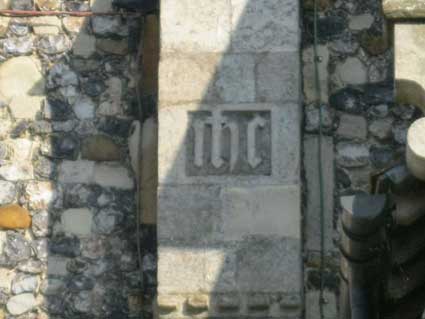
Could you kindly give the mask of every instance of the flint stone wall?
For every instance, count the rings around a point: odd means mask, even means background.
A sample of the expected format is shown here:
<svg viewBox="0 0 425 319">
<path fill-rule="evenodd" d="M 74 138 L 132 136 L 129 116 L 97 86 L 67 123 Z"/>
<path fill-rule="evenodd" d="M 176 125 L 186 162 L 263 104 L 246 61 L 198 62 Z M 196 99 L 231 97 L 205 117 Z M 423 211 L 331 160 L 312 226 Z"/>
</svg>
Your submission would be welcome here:
<svg viewBox="0 0 425 319">
<path fill-rule="evenodd" d="M 301 221 L 300 158 L 300 53 L 299 2 L 294 0 L 255 1 L 251 0 L 183 1 L 161 0 L 161 57 L 159 69 L 158 232 L 158 287 L 157 316 L 163 318 L 212 317 L 216 318 L 251 317 L 300 318 L 302 311 Z"/>
<path fill-rule="evenodd" d="M 32 218 L 32 227 L 26 230 L 0 230 L 0 318 L 16 319 L 47 318 L 127 318 L 140 315 L 141 283 L 137 263 L 136 242 L 135 174 L 131 164 L 128 141 L 137 115 L 135 88 L 135 48 L 128 44 L 137 44 L 137 39 L 130 39 L 128 34 L 137 35 L 140 21 L 134 18 L 108 17 L 51 17 L 12 18 L 0 17 L 0 205 L 18 204 L 27 209 Z M 54 10 L 68 10 L 85 11 L 91 9 L 88 1 L 48 1 L 12 0 L 0 2 L 1 8 Z M 111 10 L 111 1 L 100 0 L 103 7 L 95 10 Z"/>
<path fill-rule="evenodd" d="M 396 35 L 404 39 L 405 44 L 397 48 L 394 56 L 391 28 L 384 16 L 383 10 L 391 17 L 399 18 L 422 15 L 421 1 L 386 0 L 382 1 L 325 0 L 319 1 L 318 36 L 319 70 L 322 89 L 321 95 L 324 137 L 322 147 L 323 155 L 325 223 L 325 299 L 324 312 L 326 318 L 338 318 L 339 257 L 338 248 L 339 243 L 338 224 L 340 212 L 340 197 L 368 191 L 370 175 L 404 159 L 407 130 L 412 122 L 423 113 L 412 103 L 423 98 L 423 90 L 411 91 L 413 99 L 394 98 L 394 61 L 397 61 L 395 74 L 408 73 L 412 78 L 419 79 L 418 67 L 423 55 L 423 50 L 418 50 L 416 54 L 406 55 L 400 51 L 413 51 L 411 44 L 415 36 L 412 28 L 403 24 L 396 28 Z M 303 52 L 304 144 L 305 202 L 304 246 L 305 262 L 305 303 L 307 319 L 320 319 L 319 305 L 320 275 L 320 228 L 319 199 L 317 190 L 319 169 L 318 156 L 318 110 L 314 105 L 313 22 L 313 0 L 303 0 Z M 397 65 L 405 65 L 406 69 L 397 71 Z M 417 32 L 416 38 L 421 39 Z"/>
</svg>

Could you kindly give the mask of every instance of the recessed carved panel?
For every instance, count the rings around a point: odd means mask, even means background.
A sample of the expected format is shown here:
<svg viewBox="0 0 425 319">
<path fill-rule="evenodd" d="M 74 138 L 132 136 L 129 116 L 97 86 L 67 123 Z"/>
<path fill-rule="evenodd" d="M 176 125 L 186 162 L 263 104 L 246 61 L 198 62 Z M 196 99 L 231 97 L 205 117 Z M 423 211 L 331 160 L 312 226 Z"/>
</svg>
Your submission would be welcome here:
<svg viewBox="0 0 425 319">
<path fill-rule="evenodd" d="M 189 116 L 191 125 L 187 137 L 186 172 L 187 176 L 210 176 L 233 175 L 259 175 L 270 176 L 272 171 L 271 120 L 270 111 L 231 111 L 216 110 L 212 111 L 204 111 L 190 112 Z"/>
</svg>

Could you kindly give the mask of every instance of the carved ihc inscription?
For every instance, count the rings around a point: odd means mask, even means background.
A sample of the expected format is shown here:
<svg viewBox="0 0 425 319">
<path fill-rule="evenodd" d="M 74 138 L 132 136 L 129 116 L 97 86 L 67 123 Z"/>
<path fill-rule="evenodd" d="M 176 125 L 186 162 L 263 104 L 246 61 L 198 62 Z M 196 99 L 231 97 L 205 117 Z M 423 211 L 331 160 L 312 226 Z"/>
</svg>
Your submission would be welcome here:
<svg viewBox="0 0 425 319">
<path fill-rule="evenodd" d="M 188 176 L 253 175 L 271 175 L 271 129 L 271 116 L 270 111 L 231 111 L 215 110 L 213 111 L 199 111 L 190 113 L 191 128 L 188 133 L 187 144 L 187 153 L 186 172 Z"/>
</svg>

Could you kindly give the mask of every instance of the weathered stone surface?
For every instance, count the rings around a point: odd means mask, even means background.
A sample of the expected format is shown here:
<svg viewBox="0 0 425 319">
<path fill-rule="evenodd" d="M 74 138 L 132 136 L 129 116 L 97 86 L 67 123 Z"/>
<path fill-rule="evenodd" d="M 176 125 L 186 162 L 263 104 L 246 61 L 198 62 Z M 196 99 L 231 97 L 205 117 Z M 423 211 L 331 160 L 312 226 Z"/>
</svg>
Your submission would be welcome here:
<svg viewBox="0 0 425 319">
<path fill-rule="evenodd" d="M 10 292 L 11 284 L 15 274 L 14 273 L 9 270 L 11 269 L 0 268 L 0 288 L 7 293 L 9 293 Z"/>
<path fill-rule="evenodd" d="M 425 17 L 425 5 L 423 2 L 416 0 L 383 0 L 382 4 L 385 15 L 390 18 L 421 18 Z"/>
<path fill-rule="evenodd" d="M 342 114 L 340 117 L 339 127 L 338 128 L 337 133 L 340 137 L 348 139 L 352 139 L 365 140 L 367 137 L 367 123 L 365 118 L 361 116 L 352 115 L 348 114 Z"/>
<path fill-rule="evenodd" d="M 385 140 L 391 138 L 393 121 L 392 119 L 379 119 L 377 120 L 372 122 L 369 126 L 369 132 L 374 136 L 380 140 Z"/>
<path fill-rule="evenodd" d="M 201 101 L 240 102 L 254 102 L 255 98 L 255 86 L 254 73 L 255 61 L 253 56 L 247 55 L 228 55 L 222 56 L 214 54 L 202 54 L 194 57 L 188 55 L 168 56 L 161 61 L 159 75 L 159 97 L 161 104 Z"/>
<path fill-rule="evenodd" d="M 90 5 L 93 12 L 103 12 L 103 13 L 112 11 L 112 0 L 90 0 Z"/>
<path fill-rule="evenodd" d="M 95 163 L 91 161 L 80 160 L 78 161 L 65 161 L 60 165 L 59 170 L 59 181 L 65 183 L 83 183 L 88 184 L 93 180 L 94 176 L 94 165 Z"/>
<path fill-rule="evenodd" d="M 111 235 L 114 231 L 118 230 L 120 225 L 123 221 L 124 216 L 120 211 L 113 209 L 101 209 L 96 215 L 93 222 L 95 231 L 100 234 L 107 235 Z"/>
<path fill-rule="evenodd" d="M 8 205 L 0 207 L 0 228 L 7 229 L 25 229 L 30 227 L 31 223 L 31 217 L 26 209 L 17 205 Z"/>
<path fill-rule="evenodd" d="M 93 220 L 93 216 L 92 212 L 88 209 L 83 208 L 81 209 L 69 209 L 62 213 L 61 219 L 63 228 L 66 233 L 79 236 L 90 236 L 91 232 Z"/>
<path fill-rule="evenodd" d="M 176 51 L 185 52 L 223 52 L 227 50 L 230 42 L 231 26 L 231 9 L 228 1 L 223 0 L 219 0 L 212 2 L 205 0 L 198 1 L 194 3 L 188 0 L 178 1 L 166 0 L 161 2 L 161 9 L 163 13 L 161 16 L 161 48 L 162 52 Z M 192 14 L 196 11 L 196 15 Z"/>
<path fill-rule="evenodd" d="M 62 34 L 57 34 L 59 35 L 42 35 L 38 41 L 38 49 L 42 52 L 49 55 L 53 55 L 62 53 L 69 50 L 72 46 L 70 41 L 66 35 Z"/>
<path fill-rule="evenodd" d="M 130 174 L 128 169 L 120 165 L 115 163 L 109 164 L 96 164 L 94 171 L 94 183 L 103 187 L 108 187 L 120 189 L 125 189 L 130 190 L 134 188 L 134 181 Z"/>
<path fill-rule="evenodd" d="M 44 92 L 45 81 L 40 71 L 40 65 L 33 57 L 18 57 L 10 59 L 1 65 L 0 70 L 0 99 L 10 104 L 12 115 L 16 118 L 33 119 L 40 108 L 40 105 Z"/>
<path fill-rule="evenodd" d="M 120 36 L 124 37 L 128 35 L 128 27 L 120 16 L 96 16 L 92 18 L 92 26 L 94 34 L 100 36 Z"/>
<path fill-rule="evenodd" d="M 29 182 L 25 187 L 24 196 L 28 203 L 29 208 L 35 210 L 44 210 L 50 208 L 62 208 L 62 190 L 60 186 L 51 182 Z"/>
<path fill-rule="evenodd" d="M 87 137 L 83 142 L 82 147 L 82 158 L 93 161 L 116 161 L 120 160 L 121 155 L 121 151 L 119 146 L 110 138 L 106 136 L 99 135 Z"/>
<path fill-rule="evenodd" d="M 188 101 L 199 101 L 211 99 L 213 88 L 212 88 L 216 70 L 220 62 L 219 56 L 209 54 L 207 55 L 199 55 L 195 57 L 191 56 L 174 56 L 168 55 L 162 59 L 159 68 L 159 100 L 161 104 L 174 103 Z"/>
<path fill-rule="evenodd" d="M 88 97 L 84 96 L 81 96 L 76 102 L 73 108 L 75 113 L 77 117 L 81 120 L 91 119 L 95 117 L 95 107 L 96 107 L 92 99 Z"/>
<path fill-rule="evenodd" d="M 360 39 L 360 43 L 362 47 L 363 48 L 371 55 L 377 56 L 384 53 L 389 47 L 389 35 L 386 33 L 377 35 L 372 33 L 367 32 L 363 32 Z"/>
<path fill-rule="evenodd" d="M 366 166 L 369 162 L 369 157 L 370 155 L 368 147 L 366 145 L 354 143 L 347 143 L 341 142 L 343 143 L 338 143 L 337 148 L 337 163 L 341 166 L 349 168 L 359 167 Z"/>
<path fill-rule="evenodd" d="M 39 274 L 45 271 L 46 271 L 46 269 L 45 265 L 42 261 L 38 260 L 30 259 L 31 260 L 24 261 L 18 264 L 18 270 L 25 273 L 34 274 Z"/>
<path fill-rule="evenodd" d="M 298 102 L 300 98 L 300 63 L 298 53 L 270 53 L 258 58 L 257 64 L 256 83 L 257 97 L 257 101 L 264 102 L 277 102 L 281 101 L 286 102 Z"/>
<path fill-rule="evenodd" d="M 46 210 L 41 212 L 37 213 L 32 217 L 32 230 L 33 234 L 37 237 L 44 237 L 48 235 L 50 231 L 49 230 L 49 223 L 50 217 L 49 219 L 49 214 Z"/>
<path fill-rule="evenodd" d="M 161 241 L 176 240 L 186 243 L 191 243 L 195 242 L 199 244 L 206 243 L 219 240 L 222 236 L 223 230 L 223 219 L 222 204 L 220 198 L 220 188 L 212 186 L 179 186 L 177 187 L 169 187 L 159 188 L 158 193 L 159 205 L 158 224 L 159 222 L 158 236 Z"/>
<path fill-rule="evenodd" d="M 357 31 L 370 28 L 374 21 L 374 17 L 371 13 L 366 13 L 364 14 L 353 16 L 351 17 L 349 23 L 349 28 L 352 30 Z"/>
<path fill-rule="evenodd" d="M 303 64 L 303 86 L 305 103 L 308 104 L 316 101 L 315 75 L 314 56 L 314 50 L 312 46 L 308 48 L 303 50 L 303 56 L 302 54 Z M 318 62 L 320 86 L 320 101 L 323 103 L 327 103 L 329 98 L 328 89 L 329 84 L 328 83 L 329 71 L 328 73 L 329 55 L 329 49 L 325 46 L 322 45 L 317 47 L 317 52 L 320 59 Z"/>
<path fill-rule="evenodd" d="M 219 99 L 225 103 L 228 102 L 254 102 L 255 98 L 255 87 L 254 74 L 255 62 L 253 56 L 247 55 L 226 55 L 221 57 L 220 64 L 216 66 L 216 70 L 215 77 L 209 80 L 214 82 L 214 93 L 218 95 Z M 204 87 L 204 90 L 209 87 Z"/>
<path fill-rule="evenodd" d="M 88 22 L 86 18 L 82 17 L 79 17 L 67 16 L 62 19 L 63 26 L 67 32 L 72 33 L 80 33 L 86 26 Z"/>
<path fill-rule="evenodd" d="M 31 36 L 21 36 L 23 37 L 11 38 L 6 38 L 3 44 L 3 48 L 4 52 L 8 54 L 17 56 L 22 55 L 30 55 L 34 48 L 33 39 Z M 11 29 L 13 25 L 10 25 Z"/>
<path fill-rule="evenodd" d="M 27 312 L 36 307 L 37 303 L 37 302 L 33 294 L 29 293 L 25 293 L 23 294 L 17 295 L 12 297 L 8 302 L 6 306 L 7 306 L 7 310 L 13 315 L 20 315 Z"/>
<path fill-rule="evenodd" d="M 53 276 L 65 276 L 68 274 L 66 265 L 67 265 L 68 260 L 67 258 L 52 256 L 48 256 L 47 265 L 47 274 Z"/>
<path fill-rule="evenodd" d="M 306 249 L 313 251 L 320 251 L 321 247 L 320 242 L 321 235 L 320 222 L 320 204 L 319 179 L 318 144 L 318 137 L 313 135 L 306 135 L 304 139 L 304 163 L 306 182 L 307 195 L 305 225 Z M 334 195 L 335 187 L 334 182 L 335 178 L 334 173 L 334 148 L 333 139 L 329 137 L 324 137 L 322 141 L 322 160 L 324 207 L 325 243 L 324 243 L 326 251 L 331 251 L 335 250 L 332 240 L 333 236 L 333 221 Z"/>
<path fill-rule="evenodd" d="M 243 241 L 236 254 L 236 280 L 239 291 L 246 292 L 279 292 L 283 291 L 298 294 L 301 290 L 301 260 L 299 251 L 301 247 L 300 241 L 296 239 L 283 239 L 274 237 L 268 238 L 261 237 L 257 238 L 253 237 Z"/>
<path fill-rule="evenodd" d="M 3 247 L 2 255 L 0 255 L 0 264 L 10 267 L 14 267 L 20 262 L 28 259 L 31 255 L 31 248 L 29 242 L 25 239 L 23 235 L 13 232 L 7 232 L 6 241 Z"/>
<path fill-rule="evenodd" d="M 33 179 L 33 168 L 30 163 L 26 162 L 22 162 L 22 163 L 13 164 L 9 164 L 0 166 L 0 176 L 4 179 L 8 181 L 16 181 L 29 180 Z"/>
<path fill-rule="evenodd" d="M 117 55 L 126 55 L 128 52 L 128 39 L 124 39 L 118 40 L 105 38 L 101 38 L 96 40 L 96 48 L 101 51 Z"/>
<path fill-rule="evenodd" d="M 53 16 L 45 16 L 43 17 L 32 17 L 30 20 L 30 25 L 32 26 L 34 33 L 38 35 L 55 34 L 59 34 L 61 31 L 61 25 L 62 27 L 61 19 L 57 17 Z"/>
<path fill-rule="evenodd" d="M 158 281 L 160 284 L 158 288 L 158 293 L 185 293 L 183 292 L 193 293 L 200 292 L 204 284 L 205 272 L 204 273 L 205 257 L 204 250 L 194 248 L 162 247 L 160 246 L 158 250 Z"/>
<path fill-rule="evenodd" d="M 242 240 L 248 236 L 258 235 L 265 236 L 284 236 L 289 238 L 300 239 L 301 229 L 300 192 L 298 186 L 267 186 L 265 187 L 239 188 L 226 188 L 222 191 L 223 209 L 223 226 L 224 240 Z"/>
<path fill-rule="evenodd" d="M 74 55 L 85 58 L 88 58 L 95 53 L 96 49 L 96 38 L 93 36 L 89 34 L 84 32 L 80 32 L 75 38 L 72 42 L 72 48 Z"/>
<path fill-rule="evenodd" d="M 178 107 L 162 109 L 159 114 L 159 163 L 158 171 L 160 184 L 171 184 L 182 183 L 186 184 L 199 183 L 215 183 L 233 185 L 242 184 L 246 185 L 261 184 L 272 185 L 276 184 L 298 182 L 299 161 L 299 115 L 296 104 L 275 105 L 271 104 L 240 104 L 238 105 L 222 105 L 213 107 L 206 105 L 182 105 Z M 223 117 L 224 123 L 240 123 L 241 126 L 239 136 L 244 136 L 249 127 L 256 127 L 256 122 L 260 121 L 264 125 L 257 139 L 264 141 L 258 143 L 251 138 L 240 139 L 236 142 L 241 147 L 250 143 L 250 156 L 246 153 L 239 154 L 239 162 L 231 169 L 230 163 L 225 164 L 219 160 L 215 163 L 219 168 L 206 161 L 195 165 L 195 157 L 194 144 L 194 122 L 196 116 L 200 116 L 199 120 L 207 120 L 213 118 L 212 110 Z M 229 152 L 236 158 L 241 149 L 234 145 Z M 204 148 L 206 152 L 210 152 L 211 146 L 210 140 L 204 139 Z M 256 153 L 261 154 L 262 159 L 254 159 Z M 226 138 L 222 136 L 220 143 L 227 143 Z M 269 130 L 274 133 L 269 139 Z M 180 124 L 179 126 L 173 125 L 177 120 Z M 227 156 L 229 162 L 231 156 L 228 152 Z M 256 178 L 251 177 L 256 174 Z"/>
<path fill-rule="evenodd" d="M 77 74 L 72 70 L 68 64 L 62 63 L 56 63 L 49 71 L 47 78 L 47 87 L 50 88 L 62 87 L 73 86 L 78 86 L 79 80 Z"/>
<path fill-rule="evenodd" d="M 355 57 L 349 57 L 342 63 L 337 65 L 335 72 L 332 78 L 335 83 L 340 87 L 343 87 L 347 85 L 358 85 L 367 83 L 368 78 L 367 69 L 361 60 Z"/>
<path fill-rule="evenodd" d="M 34 2 L 37 8 L 44 11 L 50 11 L 59 10 L 60 8 L 61 2 L 57 0 L 35 0 Z"/>
<path fill-rule="evenodd" d="M 396 101 L 401 104 L 409 104 L 414 105 L 425 110 L 425 81 L 422 76 L 421 67 L 425 60 L 425 54 L 423 50 L 423 46 L 425 42 L 423 35 L 425 31 L 425 25 L 421 24 L 406 24 L 395 24 L 394 28 L 395 54 L 395 70 L 396 92 Z"/>
<path fill-rule="evenodd" d="M 284 3 L 279 0 L 263 0 L 254 2 L 249 0 L 232 1 L 232 49 L 236 52 L 270 52 L 297 51 L 299 46 L 299 26 L 298 22 L 299 16 L 299 4 L 295 1 L 288 1 Z"/>
<path fill-rule="evenodd" d="M 0 181 L 0 205 L 2 205 L 9 204 L 13 202 L 17 194 L 17 190 L 15 184 L 10 182 L 4 181 Z"/>
<path fill-rule="evenodd" d="M 97 110 L 97 115 L 110 116 L 115 116 L 123 114 L 122 98 L 123 88 L 123 80 L 117 77 L 112 77 L 104 81 L 107 87 L 105 91 L 101 97 L 101 101 L 102 101 Z"/>
<path fill-rule="evenodd" d="M 22 274 L 18 274 L 14 279 L 12 282 L 11 290 L 13 294 L 20 294 L 26 292 L 33 292 L 37 289 L 38 285 L 38 278 L 37 276 Z"/>
<path fill-rule="evenodd" d="M 0 17 L 0 37 L 4 37 L 9 29 L 10 19 L 9 17 Z"/>
<path fill-rule="evenodd" d="M 398 144 L 405 145 L 407 141 L 407 135 L 409 127 L 409 125 L 404 123 L 398 123 L 393 125 L 392 130 L 393 137 L 394 139 Z"/>
</svg>

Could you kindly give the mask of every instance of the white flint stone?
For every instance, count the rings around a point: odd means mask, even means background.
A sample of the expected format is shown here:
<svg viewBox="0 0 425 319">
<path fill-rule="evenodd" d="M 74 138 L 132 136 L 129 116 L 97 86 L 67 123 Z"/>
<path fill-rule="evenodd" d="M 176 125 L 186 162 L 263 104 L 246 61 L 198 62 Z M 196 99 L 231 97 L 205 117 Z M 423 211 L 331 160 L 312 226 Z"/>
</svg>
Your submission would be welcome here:
<svg viewBox="0 0 425 319">
<path fill-rule="evenodd" d="M 35 120 L 37 116 L 41 110 L 42 103 L 45 97 L 41 96 L 19 95 L 12 98 L 9 105 L 11 110 L 12 116 L 16 119 L 24 119 Z"/>
<path fill-rule="evenodd" d="M 101 12 L 105 13 L 111 11 L 112 11 L 112 0 L 90 0 L 90 5 L 93 12 Z"/>
<path fill-rule="evenodd" d="M 11 103 L 17 98 L 23 98 L 39 97 L 44 95 L 44 91 L 45 83 L 44 78 L 41 72 L 41 67 L 40 62 L 32 57 L 14 57 L 1 64 L 0 69 L 0 98 L 7 102 Z"/>
<path fill-rule="evenodd" d="M 96 107 L 92 99 L 88 97 L 82 96 L 76 101 L 76 102 L 73 108 L 76 115 L 80 120 L 91 119 L 95 117 L 95 109 Z"/>
<path fill-rule="evenodd" d="M 101 100 L 103 100 L 98 109 L 97 112 L 98 115 L 109 116 L 113 116 L 122 114 L 123 110 L 122 109 L 122 89 L 123 84 L 121 79 L 116 77 L 111 77 L 106 81 L 107 89 L 102 95 Z"/>
<path fill-rule="evenodd" d="M 381 140 L 383 140 L 387 139 L 391 137 L 392 133 L 393 120 L 391 119 L 379 119 L 372 122 L 369 127 L 369 131 L 372 135 Z"/>
<path fill-rule="evenodd" d="M 89 184 L 93 182 L 94 176 L 94 169 L 95 163 L 90 161 L 80 160 L 76 161 L 63 161 L 59 169 L 59 181 L 65 183 L 78 183 Z"/>
<path fill-rule="evenodd" d="M 8 181 L 16 181 L 29 180 L 33 179 L 33 168 L 31 164 L 27 162 L 21 162 L 23 163 L 9 164 L 0 166 L 0 177 Z"/>
<path fill-rule="evenodd" d="M 359 85 L 367 83 L 368 76 L 366 67 L 361 60 L 355 57 L 349 57 L 342 63 L 337 65 L 333 79 L 336 84 L 340 87 L 347 85 Z"/>
<path fill-rule="evenodd" d="M 367 14 L 363 14 L 355 16 L 350 17 L 349 26 L 351 30 L 357 31 L 370 28 L 374 21 L 374 17 L 372 14 L 366 13 Z"/>
<path fill-rule="evenodd" d="M 346 143 L 342 142 L 337 145 L 337 161 L 339 165 L 343 167 L 352 168 L 366 166 L 369 162 L 370 154 L 369 150 L 367 146 L 363 144 L 351 143 Z"/>
<path fill-rule="evenodd" d="M 62 191 L 60 186 L 48 181 L 38 182 L 33 181 L 27 184 L 25 188 L 25 196 L 28 201 L 30 208 L 36 210 L 41 210 L 55 207 L 60 209 L 61 205 L 60 200 L 62 195 Z"/>
<path fill-rule="evenodd" d="M 93 218 L 93 214 L 90 210 L 85 208 L 79 209 L 69 209 L 63 212 L 61 218 L 63 229 L 66 233 L 79 236 L 86 237 L 90 235 L 92 226 Z"/>
<path fill-rule="evenodd" d="M 74 55 L 85 58 L 88 58 L 95 53 L 96 49 L 96 38 L 93 36 L 89 34 L 84 32 L 80 32 L 75 38 L 73 41 L 72 48 Z"/>
<path fill-rule="evenodd" d="M 93 31 L 95 35 L 104 36 L 119 36 L 124 37 L 128 35 L 128 27 L 119 16 L 96 16 L 92 18 L 92 25 Z"/>
<path fill-rule="evenodd" d="M 23 294 L 17 295 L 10 298 L 6 305 L 8 311 L 13 315 L 20 315 L 25 313 L 31 310 L 37 306 L 37 302 L 33 294 L 29 293 L 25 293 Z"/>
<path fill-rule="evenodd" d="M 16 188 L 15 184 L 7 181 L 0 181 L 0 205 L 10 204 L 11 203 L 15 200 L 16 196 Z"/>
<path fill-rule="evenodd" d="M 12 283 L 12 293 L 15 294 L 20 294 L 26 292 L 33 292 L 37 289 L 38 285 L 38 278 L 37 276 L 29 275 L 25 275 L 21 276 L 16 276 Z"/>
<path fill-rule="evenodd" d="M 67 267 L 67 263 L 69 259 L 65 258 L 52 256 L 48 256 L 47 261 L 47 274 L 53 276 L 65 276 L 68 274 Z"/>
<path fill-rule="evenodd" d="M 11 288 L 11 284 L 13 279 L 15 275 L 15 273 L 9 269 L 4 268 L 0 268 L 0 288 L 4 289 L 8 292 L 9 292 Z M 1 248 L 0 251 L 1 253 Z"/>
<path fill-rule="evenodd" d="M 112 163 L 106 164 L 96 164 L 94 168 L 94 183 L 103 187 L 109 187 L 121 189 L 125 189 L 130 190 L 134 188 L 134 182 L 132 177 L 128 169 L 118 164 Z"/>
<path fill-rule="evenodd" d="M 30 18 L 30 24 L 33 28 L 34 34 L 39 35 L 53 34 L 56 35 L 60 33 L 61 31 L 61 19 L 55 16 L 45 16 L 43 17 L 34 17 Z"/>
</svg>

